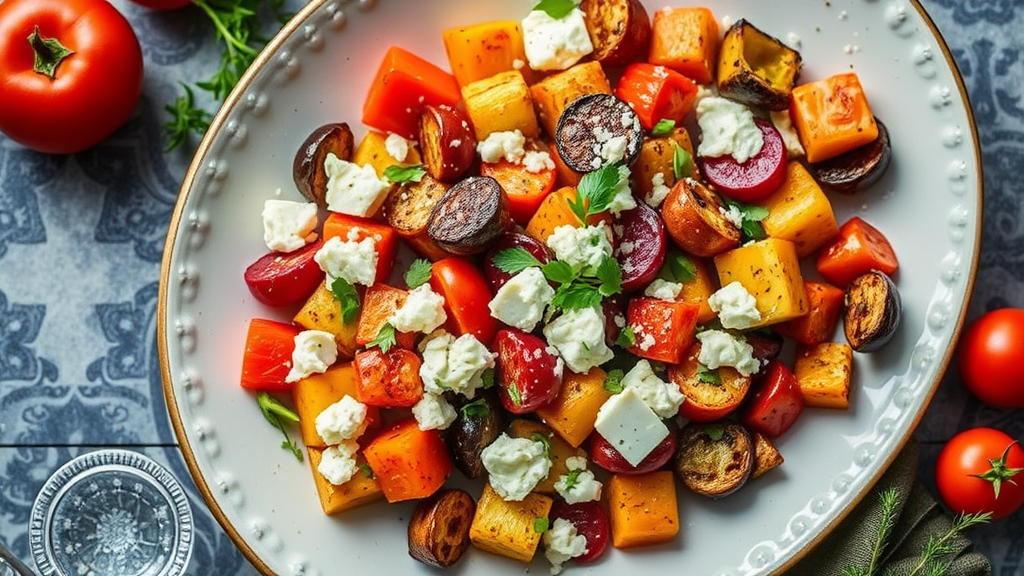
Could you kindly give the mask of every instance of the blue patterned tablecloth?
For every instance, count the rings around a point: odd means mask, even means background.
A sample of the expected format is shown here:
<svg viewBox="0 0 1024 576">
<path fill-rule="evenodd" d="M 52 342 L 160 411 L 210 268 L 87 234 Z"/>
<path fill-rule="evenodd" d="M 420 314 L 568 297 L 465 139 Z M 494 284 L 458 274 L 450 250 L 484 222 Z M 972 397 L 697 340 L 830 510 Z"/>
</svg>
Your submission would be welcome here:
<svg viewBox="0 0 1024 576">
<path fill-rule="evenodd" d="M 97 447 L 116 446 L 138 449 L 166 466 L 186 484 L 195 511 L 196 545 L 189 575 L 250 575 L 255 573 L 207 511 L 188 474 L 169 423 L 161 387 L 155 332 L 157 285 L 166 229 L 192 150 L 163 151 L 163 106 L 179 93 L 179 82 L 204 79 L 215 70 L 219 51 L 205 18 L 195 8 L 155 13 L 123 0 L 112 0 L 134 25 L 144 49 L 146 76 L 143 96 L 132 119 L 117 134 L 86 153 L 56 157 L 28 151 L 0 135 L 0 539 L 22 558 L 29 558 L 27 528 L 31 503 L 47 477 L 68 459 Z M 1024 193 L 1021 176 L 1024 171 L 1024 34 L 1024 4 L 1018 0 L 923 0 L 947 40 L 968 86 L 981 139 L 985 174 L 985 220 L 980 267 L 969 320 L 994 307 L 1024 307 Z M 1021 440 L 1024 436 L 1022 413 L 986 408 L 967 394 L 951 370 L 915 434 L 923 446 L 919 477 L 931 487 L 934 461 L 943 442 L 961 429 L 981 425 L 999 427 Z M 1024 575 L 1024 510 L 1009 519 L 971 532 L 977 548 L 991 559 L 996 576 Z M 289 0 L 293 10 L 302 2 Z"/>
</svg>

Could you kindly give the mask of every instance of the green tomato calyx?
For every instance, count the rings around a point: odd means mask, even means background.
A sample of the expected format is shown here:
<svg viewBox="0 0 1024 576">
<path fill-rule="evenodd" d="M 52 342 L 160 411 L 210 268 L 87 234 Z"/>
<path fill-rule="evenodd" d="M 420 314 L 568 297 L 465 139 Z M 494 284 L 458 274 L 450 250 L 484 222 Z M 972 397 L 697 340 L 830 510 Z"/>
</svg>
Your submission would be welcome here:
<svg viewBox="0 0 1024 576">
<path fill-rule="evenodd" d="M 1002 482 L 1008 482 L 1015 485 L 1014 476 L 1023 471 L 1024 468 L 1007 468 L 1007 461 L 1009 452 L 1016 442 L 1014 442 L 1007 446 L 1002 455 L 998 458 L 989 460 L 992 467 L 987 471 L 981 474 L 973 475 L 979 478 L 985 480 L 991 483 L 994 491 L 994 497 L 998 499 Z"/>
<path fill-rule="evenodd" d="M 63 60 L 75 52 L 67 48 L 55 38 L 43 38 L 37 25 L 27 39 L 33 49 L 35 55 L 34 62 L 34 71 L 44 75 L 51 79 L 55 79 L 57 69 Z"/>
</svg>

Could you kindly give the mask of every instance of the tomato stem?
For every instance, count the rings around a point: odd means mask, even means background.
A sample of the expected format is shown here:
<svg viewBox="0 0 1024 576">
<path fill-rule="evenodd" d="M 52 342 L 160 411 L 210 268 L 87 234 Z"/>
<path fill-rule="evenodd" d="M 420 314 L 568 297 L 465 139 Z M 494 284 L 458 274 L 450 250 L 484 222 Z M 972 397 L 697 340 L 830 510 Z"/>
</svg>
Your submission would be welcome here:
<svg viewBox="0 0 1024 576">
<path fill-rule="evenodd" d="M 51 80 L 55 78 L 57 68 L 63 60 L 75 52 L 64 46 L 55 38 L 43 38 L 37 24 L 33 31 L 27 38 L 34 51 L 34 71 L 47 76 Z"/>
<path fill-rule="evenodd" d="M 1004 481 L 1014 484 L 1016 483 L 1013 477 L 1024 470 L 1024 468 L 1007 468 L 1007 460 L 1009 452 L 1016 442 L 1014 442 L 1007 446 L 1000 458 L 988 460 L 992 467 L 984 473 L 975 475 L 976 477 L 987 481 L 991 483 L 994 491 L 994 497 L 998 499 L 1001 486 Z"/>
</svg>

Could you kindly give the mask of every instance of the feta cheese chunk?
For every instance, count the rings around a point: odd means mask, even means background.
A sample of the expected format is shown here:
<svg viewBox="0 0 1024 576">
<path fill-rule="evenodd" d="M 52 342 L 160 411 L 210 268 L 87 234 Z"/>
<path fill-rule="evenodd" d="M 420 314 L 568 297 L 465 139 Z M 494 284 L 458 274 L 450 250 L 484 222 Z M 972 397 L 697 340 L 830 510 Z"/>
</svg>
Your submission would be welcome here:
<svg viewBox="0 0 1024 576">
<path fill-rule="evenodd" d="M 631 466 L 636 466 L 646 458 L 669 434 L 669 430 L 662 420 L 644 401 L 634 388 L 626 387 L 622 392 L 613 395 L 600 407 L 595 423 L 595 430 L 617 450 Z"/>
<path fill-rule="evenodd" d="M 567 69 L 578 61 L 584 56 L 593 52 L 594 48 L 589 36 L 582 11 L 576 8 L 563 18 L 555 19 L 542 10 L 532 10 L 521 22 L 526 58 L 531 69 L 545 71 Z"/>
<path fill-rule="evenodd" d="M 315 427 L 322 440 L 328 445 L 339 444 L 347 440 L 353 440 L 359 437 L 365 430 L 368 423 L 366 419 L 367 411 L 367 406 L 349 395 L 345 395 L 341 399 L 327 407 L 315 417 Z"/>
<path fill-rule="evenodd" d="M 291 359 L 292 363 L 291 369 L 286 377 L 286 382 L 295 382 L 314 373 L 322 373 L 337 360 L 337 347 L 334 335 L 328 332 L 316 330 L 304 330 L 294 337 L 294 348 Z"/>
<path fill-rule="evenodd" d="M 557 259 L 570 265 L 575 271 L 594 272 L 604 259 L 612 255 L 613 250 L 604 221 L 600 221 L 596 226 L 587 226 L 577 227 L 569 225 L 561 225 L 555 228 L 547 240 L 547 244 L 553 251 Z"/>
<path fill-rule="evenodd" d="M 569 471 L 569 475 L 560 475 L 554 486 L 557 493 L 561 495 L 568 504 L 591 501 L 596 501 L 600 499 L 603 486 L 601 482 L 597 481 L 592 471 L 587 470 L 587 458 L 574 456 L 564 460 Z"/>
<path fill-rule="evenodd" d="M 494 367 L 496 354 L 492 352 L 473 335 L 468 333 L 457 337 L 442 330 L 437 330 L 425 339 L 420 346 L 422 361 L 419 373 L 427 393 L 439 394 L 447 390 L 451 390 L 470 398 L 474 397 L 477 389 L 483 386 L 483 375 L 486 370 Z"/>
<path fill-rule="evenodd" d="M 681 283 L 670 282 L 660 278 L 656 278 L 645 288 L 644 295 L 650 297 L 668 301 L 674 301 L 679 295 L 683 287 Z"/>
<path fill-rule="evenodd" d="M 326 478 L 331 484 L 340 485 L 350 480 L 358 472 L 358 464 L 356 458 L 356 454 L 358 450 L 358 444 L 354 441 L 346 441 L 336 445 L 327 447 L 322 453 L 321 460 L 317 468 L 318 472 Z"/>
<path fill-rule="evenodd" d="M 614 194 L 612 199 L 608 206 L 608 210 L 614 215 L 618 215 L 623 211 L 629 210 L 636 207 L 636 199 L 632 192 L 629 182 L 631 172 L 627 166 L 618 166 L 619 179 L 616 185 Z"/>
<path fill-rule="evenodd" d="M 318 222 L 318 209 L 315 203 L 309 202 L 299 202 L 276 199 L 266 199 L 262 213 L 265 245 L 272 251 L 287 253 L 299 249 L 316 238 L 315 230 Z"/>
<path fill-rule="evenodd" d="M 446 430 L 456 418 L 457 414 L 455 410 L 447 400 L 439 394 L 427 392 L 412 408 L 412 413 L 417 422 L 420 429 L 425 431 L 433 429 Z"/>
<path fill-rule="evenodd" d="M 532 331 L 543 317 L 544 311 L 553 299 L 555 293 L 540 268 L 530 267 L 519 272 L 498 289 L 488 306 L 492 316 L 504 323 L 528 332 Z"/>
<path fill-rule="evenodd" d="M 788 158 L 793 159 L 799 158 L 805 155 L 805 151 L 795 127 L 792 122 L 788 109 L 779 111 L 770 111 L 770 119 L 775 127 L 780 133 L 787 151 Z"/>
<path fill-rule="evenodd" d="M 650 408 L 662 419 L 672 418 L 678 414 L 679 408 L 684 401 L 684 397 L 678 385 L 664 381 L 654 373 L 649 360 L 641 359 L 630 371 L 625 374 L 622 380 L 623 387 L 633 389 Z"/>
<path fill-rule="evenodd" d="M 328 177 L 327 188 L 325 196 L 328 210 L 363 217 L 372 216 L 382 205 L 391 186 L 390 182 L 377 176 L 375 169 L 369 165 L 360 166 L 341 159 L 329 152 L 324 163 L 325 171 Z"/>
<path fill-rule="evenodd" d="M 752 111 L 744 105 L 719 96 L 708 96 L 700 100 L 696 108 L 698 124 L 701 130 L 701 141 L 698 147 L 698 155 L 706 157 L 716 157 L 730 155 L 739 163 L 744 163 L 759 152 L 763 146 L 763 136 L 755 123 Z"/>
<path fill-rule="evenodd" d="M 547 477 L 551 464 L 546 454 L 546 446 L 541 442 L 525 438 L 513 438 L 503 433 L 481 452 L 482 463 L 489 475 L 488 481 L 494 490 L 506 501 L 519 501 L 526 497 L 540 481 Z"/>
<path fill-rule="evenodd" d="M 496 131 L 488 135 L 486 139 L 477 143 L 477 151 L 484 163 L 497 163 L 503 159 L 515 164 L 519 163 L 524 159 L 526 152 L 524 148 L 526 140 L 520 129 L 512 131 Z"/>
<path fill-rule="evenodd" d="M 543 538 L 545 549 L 545 556 L 552 565 L 550 572 L 553 576 L 562 573 L 562 564 L 571 559 L 587 553 L 587 540 L 584 535 L 578 534 L 574 524 L 565 518 L 556 518 L 550 528 L 544 533 Z"/>
<path fill-rule="evenodd" d="M 368 286 L 375 282 L 378 257 L 375 241 L 369 237 L 364 238 L 358 242 L 353 240 L 344 240 L 339 237 L 330 237 L 313 257 L 326 274 L 326 282 L 329 287 L 335 278 L 341 278 L 352 284 L 362 284 Z"/>
<path fill-rule="evenodd" d="M 391 158 L 399 162 L 404 162 L 408 156 L 409 150 L 409 141 L 400 135 L 393 133 L 389 133 L 385 140 L 385 149 Z"/>
<path fill-rule="evenodd" d="M 663 172 L 658 172 L 653 175 L 651 179 L 652 186 L 651 189 L 644 199 L 645 203 L 654 208 L 660 207 L 671 190 L 666 184 L 665 180 L 665 176 Z"/>
<path fill-rule="evenodd" d="M 709 308 L 716 312 L 723 327 L 727 329 L 745 329 L 750 327 L 761 320 L 761 315 L 756 306 L 756 300 L 739 281 L 733 281 L 715 292 L 708 299 Z"/>
<path fill-rule="evenodd" d="M 410 291 L 404 302 L 392 315 L 389 320 L 396 330 L 403 332 L 420 332 L 429 334 L 444 323 L 447 317 L 444 307 L 444 298 L 432 290 L 429 284 L 423 284 Z"/>
<path fill-rule="evenodd" d="M 543 151 L 532 151 L 526 151 L 521 163 L 529 173 L 539 173 L 546 170 L 554 170 L 556 166 L 549 152 Z"/>
<path fill-rule="evenodd" d="M 605 344 L 605 317 L 599 309 L 592 307 L 566 311 L 544 327 L 543 333 L 549 344 L 557 350 L 560 357 L 573 372 L 584 373 L 593 367 L 604 363 L 612 359 L 615 353 Z"/>
<path fill-rule="evenodd" d="M 698 357 L 699 362 L 710 369 L 715 369 L 721 366 L 729 366 L 735 368 L 741 375 L 748 376 L 755 374 L 760 368 L 760 362 L 753 355 L 753 346 L 727 332 L 718 330 L 706 330 L 695 335 L 701 343 L 701 348 Z"/>
</svg>

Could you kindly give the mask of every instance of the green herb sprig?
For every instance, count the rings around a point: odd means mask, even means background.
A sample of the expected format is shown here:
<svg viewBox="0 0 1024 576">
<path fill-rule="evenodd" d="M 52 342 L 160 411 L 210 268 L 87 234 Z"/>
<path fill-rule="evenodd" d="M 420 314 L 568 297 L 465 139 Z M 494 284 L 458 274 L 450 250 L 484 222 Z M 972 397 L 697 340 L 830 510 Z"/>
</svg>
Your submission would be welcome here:
<svg viewBox="0 0 1024 576">
<path fill-rule="evenodd" d="M 353 285 L 343 278 L 334 278 L 330 285 L 331 292 L 337 302 L 339 302 L 342 314 L 343 324 L 350 325 L 357 320 L 361 309 L 361 305 L 358 293 Z"/>
<path fill-rule="evenodd" d="M 301 450 L 297 443 L 291 439 L 285 427 L 286 422 L 299 423 L 299 416 L 293 411 L 286 407 L 273 397 L 264 391 L 257 392 L 257 402 L 261 412 L 267 421 L 276 428 L 280 430 L 284 437 L 281 447 L 292 452 L 298 461 L 303 462 L 303 455 Z"/>
<path fill-rule="evenodd" d="M 620 179 L 620 174 L 617 165 L 609 164 L 584 175 L 576 188 L 575 199 L 568 202 L 571 210 L 581 223 L 586 224 L 587 217 L 594 214 L 598 214 L 607 210 L 615 196 L 617 187 Z"/>
<path fill-rule="evenodd" d="M 534 6 L 533 10 L 538 11 L 542 11 L 548 14 L 552 18 L 557 20 L 565 17 L 574 10 L 578 4 L 572 0 L 541 0 L 538 4 Z"/>
<path fill-rule="evenodd" d="M 551 305 L 555 309 L 566 311 L 599 306 L 603 298 L 621 293 L 622 274 L 620 266 L 614 258 L 606 256 L 592 273 L 584 270 L 574 270 L 569 264 L 556 260 L 544 264 L 522 247 L 515 247 L 497 252 L 492 259 L 495 266 L 510 274 L 516 274 L 527 268 L 536 267 L 540 268 L 546 279 L 558 284 Z"/>
<path fill-rule="evenodd" d="M 742 237 L 742 241 L 757 240 L 768 238 L 761 222 L 769 215 L 768 209 L 761 206 L 747 204 L 738 202 L 728 198 L 722 198 L 729 209 L 735 208 L 740 213 L 742 220 L 742 224 L 740 228 Z"/>
</svg>

